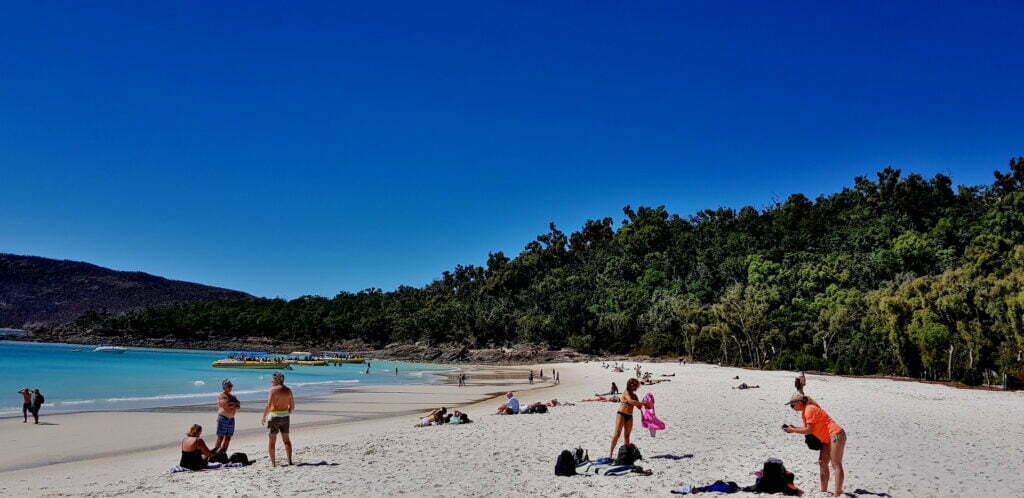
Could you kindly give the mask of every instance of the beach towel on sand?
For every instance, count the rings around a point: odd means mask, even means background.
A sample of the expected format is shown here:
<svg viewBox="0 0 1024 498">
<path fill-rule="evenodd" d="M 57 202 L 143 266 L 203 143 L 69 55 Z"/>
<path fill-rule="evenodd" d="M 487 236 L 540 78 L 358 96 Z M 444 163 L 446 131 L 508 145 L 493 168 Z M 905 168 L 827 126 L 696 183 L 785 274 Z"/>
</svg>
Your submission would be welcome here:
<svg viewBox="0 0 1024 498">
<path fill-rule="evenodd" d="M 665 429 L 665 424 L 656 417 L 654 406 L 654 397 L 652 393 L 647 393 L 643 400 L 645 406 L 641 408 L 642 426 L 650 431 L 652 437 L 655 437 L 656 431 Z"/>
<path fill-rule="evenodd" d="M 630 473 L 635 466 L 631 465 L 598 464 L 591 462 L 583 462 L 576 467 L 576 473 L 586 475 L 622 476 Z"/>
<path fill-rule="evenodd" d="M 179 466 L 173 466 L 168 473 L 195 472 L 199 472 L 207 470 L 214 470 L 228 468 L 234 468 L 243 467 L 244 465 L 240 463 L 232 463 L 224 464 L 214 463 L 216 464 L 211 464 L 205 469 L 197 471 L 193 471 L 189 469 Z"/>
</svg>

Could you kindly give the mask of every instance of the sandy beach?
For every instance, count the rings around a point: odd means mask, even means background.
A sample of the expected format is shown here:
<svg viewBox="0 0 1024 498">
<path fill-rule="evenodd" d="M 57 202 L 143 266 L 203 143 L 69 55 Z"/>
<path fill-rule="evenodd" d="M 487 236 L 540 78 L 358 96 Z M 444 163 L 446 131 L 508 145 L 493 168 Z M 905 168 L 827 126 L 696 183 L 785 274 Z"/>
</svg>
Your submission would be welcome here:
<svg viewBox="0 0 1024 498">
<path fill-rule="evenodd" d="M 249 402 L 238 418 L 238 432 L 231 450 L 246 452 L 258 462 L 248 468 L 169 474 L 180 454 L 176 444 L 191 423 L 204 424 L 206 440 L 212 444 L 215 412 L 208 407 L 44 416 L 45 425 L 22 424 L 21 419 L 0 419 L 0 435 L 6 443 L 0 459 L 0 489 L 8 495 L 57 496 L 186 495 L 504 496 L 526 494 L 548 496 L 600 496 L 634 494 L 668 494 L 670 489 L 684 484 L 705 485 L 720 479 L 746 485 L 754 483 L 754 473 L 768 457 L 781 458 L 807 496 L 819 496 L 817 453 L 806 448 L 801 437 L 781 432 L 782 423 L 799 424 L 799 415 L 783 405 L 793 391 L 793 373 L 746 370 L 699 364 L 683 365 L 659 363 L 642 365 L 656 376 L 673 373 L 672 381 L 640 388 L 640 394 L 655 393 L 658 415 L 669 427 L 653 438 L 637 424 L 632 438 L 646 457 L 664 454 L 694 455 L 680 460 L 648 459 L 637 463 L 654 471 L 653 475 L 555 477 L 552 470 L 559 451 L 581 445 L 595 458 L 607 455 L 617 403 L 586 403 L 554 408 L 546 414 L 507 416 L 492 415 L 509 379 L 493 378 L 462 388 L 452 385 L 384 386 L 352 389 L 299 403 L 291 424 L 297 466 L 270 468 L 266 455 L 264 429 L 259 426 L 259 406 Z M 968 390 L 910 382 L 809 375 L 807 389 L 849 434 L 846 456 L 846 492 L 862 489 L 894 496 L 1024 496 L 1024 484 L 1019 480 L 1020 462 L 1024 461 L 1024 427 L 1019 422 L 1024 409 L 1024 393 Z M 605 391 L 613 380 L 622 388 L 628 376 L 589 363 L 542 366 L 559 370 L 562 383 L 554 387 L 548 378 L 531 386 L 519 378 L 511 386 L 523 402 L 547 400 L 577 401 Z M 442 405 L 458 406 L 475 420 L 474 424 L 414 428 L 417 413 Z M 742 382 L 762 387 L 754 390 L 731 389 Z"/>
</svg>

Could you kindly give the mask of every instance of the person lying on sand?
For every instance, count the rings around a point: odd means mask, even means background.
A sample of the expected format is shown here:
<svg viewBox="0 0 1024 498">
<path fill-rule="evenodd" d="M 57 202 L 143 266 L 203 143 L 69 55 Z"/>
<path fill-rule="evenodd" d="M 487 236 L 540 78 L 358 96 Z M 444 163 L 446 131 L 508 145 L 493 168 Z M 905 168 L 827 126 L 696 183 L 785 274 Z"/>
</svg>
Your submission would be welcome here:
<svg viewBox="0 0 1024 498">
<path fill-rule="evenodd" d="M 661 374 L 662 377 L 673 377 L 677 375 L 674 373 L 670 374 Z"/>
<path fill-rule="evenodd" d="M 739 386 L 732 388 L 735 389 L 745 390 L 748 389 L 753 389 L 760 388 L 760 386 L 759 385 L 755 385 L 751 386 L 745 383 L 741 383 Z"/>
<path fill-rule="evenodd" d="M 446 408 L 442 407 L 428 413 L 422 418 L 420 423 L 415 425 L 415 427 L 425 427 L 433 425 L 440 425 L 445 423 L 445 417 L 447 412 Z"/>
<path fill-rule="evenodd" d="M 581 400 L 581 402 L 620 402 L 620 397 L 616 395 L 610 396 L 611 397 L 606 397 L 602 395 L 598 395 L 596 398 L 586 399 Z"/>
<path fill-rule="evenodd" d="M 181 443 L 181 457 L 179 462 L 179 466 L 194 471 L 206 469 L 208 465 L 208 459 L 213 454 L 201 437 L 202 427 L 197 424 L 193 424 L 190 428 Z"/>
</svg>

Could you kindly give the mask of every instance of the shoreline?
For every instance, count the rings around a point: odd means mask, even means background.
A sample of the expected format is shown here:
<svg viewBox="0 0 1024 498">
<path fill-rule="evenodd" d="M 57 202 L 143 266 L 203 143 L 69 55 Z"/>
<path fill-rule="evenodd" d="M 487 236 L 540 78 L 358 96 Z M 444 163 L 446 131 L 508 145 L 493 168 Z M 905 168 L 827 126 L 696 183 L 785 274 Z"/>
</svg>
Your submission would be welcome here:
<svg viewBox="0 0 1024 498">
<path fill-rule="evenodd" d="M 380 420 L 415 419 L 417 415 L 437 407 L 462 407 L 492 400 L 505 392 L 507 387 L 516 386 L 517 391 L 527 391 L 545 387 L 542 382 L 523 388 L 516 384 L 501 381 L 496 382 L 468 373 L 469 381 L 462 392 L 451 390 L 460 388 L 446 380 L 430 383 L 369 385 L 337 388 L 333 392 L 304 395 L 296 393 L 296 413 L 307 420 L 291 424 L 294 429 L 311 430 Z M 168 423 L 174 419 L 204 417 L 211 420 L 199 423 L 205 427 L 204 437 L 211 440 L 215 424 L 209 423 L 216 418 L 216 406 L 212 403 L 202 403 L 154 407 L 65 412 L 46 414 L 44 409 L 39 426 L 49 427 L 66 425 L 91 427 L 111 418 L 130 419 L 137 427 Z M 0 454 L 0 475 L 9 472 L 24 471 L 58 465 L 97 460 L 122 455 L 128 455 L 167 449 L 176 443 L 174 438 L 162 439 L 158 438 L 146 438 L 137 444 L 121 444 L 104 451 L 82 451 L 58 458 L 37 459 L 21 464 L 13 464 Z M 383 398 L 384 410 L 371 412 L 352 411 L 344 405 L 364 403 L 350 398 Z M 265 428 L 250 422 L 247 426 L 237 430 L 233 441 L 257 439 L 265 433 Z M 239 419 L 248 418 L 257 419 L 262 412 L 262 402 L 248 401 L 239 412 Z M 506 377 L 525 380 L 525 374 L 516 369 L 476 366 L 475 371 L 507 372 Z M 451 376 L 449 371 L 430 372 L 430 376 L 445 379 Z M 15 455 L 25 455 L 25 449 L 18 451 L 16 443 L 9 453 Z M 403 408 L 408 401 L 418 397 L 419 401 L 410 403 L 416 408 Z M 16 416 L 0 418 L 0 424 L 7 420 L 16 420 Z M 440 394 L 433 388 L 442 388 Z"/>
</svg>

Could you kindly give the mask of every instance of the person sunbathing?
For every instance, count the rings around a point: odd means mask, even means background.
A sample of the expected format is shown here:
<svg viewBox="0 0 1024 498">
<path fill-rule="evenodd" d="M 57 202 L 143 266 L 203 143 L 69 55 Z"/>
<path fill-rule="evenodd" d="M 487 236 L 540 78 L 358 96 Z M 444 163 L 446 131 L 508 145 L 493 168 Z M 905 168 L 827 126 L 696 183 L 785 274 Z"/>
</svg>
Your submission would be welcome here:
<svg viewBox="0 0 1024 498">
<path fill-rule="evenodd" d="M 605 395 L 599 395 L 595 398 L 581 400 L 581 402 L 620 402 L 620 396 L 615 395 L 608 397 L 603 396 Z"/>
<path fill-rule="evenodd" d="M 739 386 L 732 388 L 735 389 L 745 390 L 748 389 L 753 389 L 760 388 L 760 386 L 759 385 L 755 385 L 751 386 L 745 383 L 741 383 Z"/>
<path fill-rule="evenodd" d="M 447 412 L 446 408 L 442 407 L 432 411 L 422 418 L 420 423 L 415 425 L 414 427 L 427 427 L 433 425 L 440 425 L 446 422 L 445 416 Z"/>
</svg>

